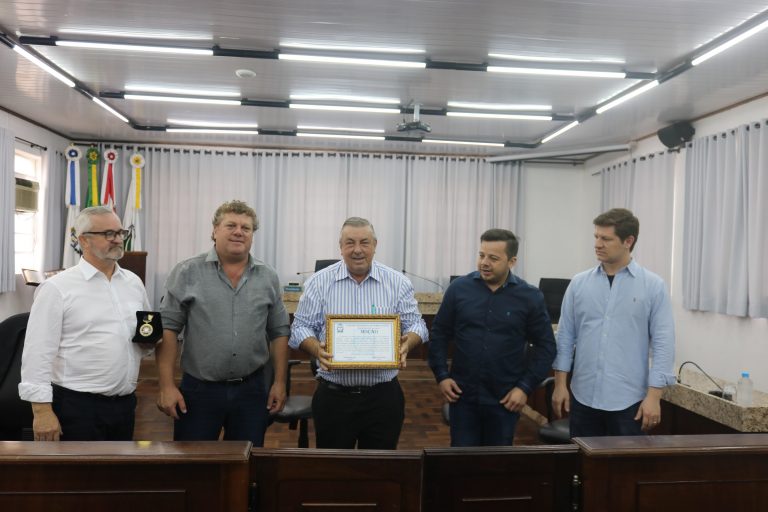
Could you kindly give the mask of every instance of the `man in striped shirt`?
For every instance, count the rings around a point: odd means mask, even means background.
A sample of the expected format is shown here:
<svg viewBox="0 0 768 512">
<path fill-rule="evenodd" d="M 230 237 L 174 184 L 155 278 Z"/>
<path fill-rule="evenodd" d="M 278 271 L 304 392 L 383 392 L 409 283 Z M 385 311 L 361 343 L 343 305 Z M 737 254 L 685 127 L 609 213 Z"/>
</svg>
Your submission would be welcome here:
<svg viewBox="0 0 768 512">
<path fill-rule="evenodd" d="M 408 352 L 428 339 L 428 331 L 419 311 L 411 282 L 400 273 L 373 260 L 378 241 L 373 226 L 368 220 L 351 216 L 342 226 L 339 244 L 343 260 L 316 273 L 307 282 L 294 317 L 289 344 L 292 348 L 300 348 L 316 358 L 320 367 L 318 371 L 318 385 L 312 404 L 316 435 L 316 447 L 322 448 L 396 449 L 404 418 L 404 396 L 397 379 L 398 369 L 330 369 L 331 355 L 325 351 L 326 327 L 325 314 L 399 314 L 401 329 L 400 367 L 404 368 Z"/>
</svg>

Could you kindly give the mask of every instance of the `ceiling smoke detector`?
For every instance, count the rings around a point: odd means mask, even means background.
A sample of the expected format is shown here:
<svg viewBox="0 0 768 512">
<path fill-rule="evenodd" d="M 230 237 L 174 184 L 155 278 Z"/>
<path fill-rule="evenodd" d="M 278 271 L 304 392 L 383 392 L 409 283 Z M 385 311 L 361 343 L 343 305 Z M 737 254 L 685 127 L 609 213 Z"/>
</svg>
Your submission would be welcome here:
<svg viewBox="0 0 768 512">
<path fill-rule="evenodd" d="M 238 69 L 234 72 L 238 78 L 254 78 L 257 76 L 255 71 L 248 69 Z"/>
<path fill-rule="evenodd" d="M 407 121 L 404 119 L 402 123 L 399 123 L 396 127 L 397 132 L 404 132 L 419 131 L 429 133 L 431 132 L 431 126 L 424 122 L 420 121 L 420 104 L 415 102 L 414 107 L 414 113 L 412 121 Z"/>
</svg>

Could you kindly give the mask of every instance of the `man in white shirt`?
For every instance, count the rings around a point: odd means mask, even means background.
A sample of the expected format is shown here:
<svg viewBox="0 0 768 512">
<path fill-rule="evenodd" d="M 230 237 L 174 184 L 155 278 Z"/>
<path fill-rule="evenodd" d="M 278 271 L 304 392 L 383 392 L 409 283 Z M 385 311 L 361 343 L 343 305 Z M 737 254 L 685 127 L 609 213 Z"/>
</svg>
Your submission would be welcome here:
<svg viewBox="0 0 768 512">
<path fill-rule="evenodd" d="M 131 342 L 136 325 L 136 312 L 149 309 L 149 302 L 142 281 L 134 274 L 118 266 L 117 261 L 124 255 L 123 240 L 127 232 L 122 227 L 120 220 L 109 207 L 98 206 L 84 209 L 76 218 L 75 227 L 83 254 L 79 263 L 44 282 L 36 292 L 29 319 L 22 358 L 20 397 L 32 403 L 34 439 L 43 441 L 74 440 L 132 440 L 136 402 L 135 391 L 141 358 L 148 353 L 148 347 Z"/>
</svg>

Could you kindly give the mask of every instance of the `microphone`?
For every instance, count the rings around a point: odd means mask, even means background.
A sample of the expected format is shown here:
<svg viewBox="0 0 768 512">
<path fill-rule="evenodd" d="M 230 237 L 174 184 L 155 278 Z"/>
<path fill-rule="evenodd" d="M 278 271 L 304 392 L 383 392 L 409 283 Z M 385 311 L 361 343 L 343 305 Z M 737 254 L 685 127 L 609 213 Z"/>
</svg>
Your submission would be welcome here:
<svg viewBox="0 0 768 512">
<path fill-rule="evenodd" d="M 306 271 L 296 272 L 296 275 L 301 275 L 312 274 L 316 272 L 313 270 L 311 271 Z"/>
<path fill-rule="evenodd" d="M 402 268 L 401 272 L 405 275 L 416 277 L 423 280 L 434 284 L 439 287 L 440 291 L 443 292 L 445 291 L 443 286 L 439 283 L 431 279 L 409 272 Z"/>
<path fill-rule="evenodd" d="M 694 366 L 716 386 L 720 392 L 720 397 L 723 397 L 723 393 L 724 391 L 722 386 L 721 386 L 708 374 L 697 364 L 694 362 L 689 360 L 682 363 L 679 368 L 678 373 L 677 379 L 677 383 L 684 385 L 687 385 L 682 383 L 681 374 L 682 370 L 685 365 L 690 364 Z M 715 391 L 710 393 L 716 393 Z"/>
</svg>

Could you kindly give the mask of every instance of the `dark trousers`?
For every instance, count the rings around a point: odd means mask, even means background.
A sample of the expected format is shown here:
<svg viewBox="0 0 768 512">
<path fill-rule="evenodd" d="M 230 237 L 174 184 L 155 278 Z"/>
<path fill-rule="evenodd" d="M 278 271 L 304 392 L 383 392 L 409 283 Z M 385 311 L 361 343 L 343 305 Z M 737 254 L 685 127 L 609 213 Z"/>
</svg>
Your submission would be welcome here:
<svg viewBox="0 0 768 512">
<path fill-rule="evenodd" d="M 53 384 L 53 396 L 52 407 L 61 425 L 62 434 L 60 440 L 65 441 L 131 441 L 133 437 L 136 403 L 135 392 L 128 395 L 114 397 L 72 390 Z"/>
<path fill-rule="evenodd" d="M 313 419 L 316 433 L 316 448 L 355 449 L 396 449 L 404 419 L 404 395 L 397 379 L 369 387 L 345 388 L 320 380 L 312 402 Z"/>
<path fill-rule="evenodd" d="M 258 370 L 239 383 L 203 381 L 185 373 L 182 378 L 180 389 L 187 407 L 187 414 L 180 414 L 180 419 L 174 422 L 174 441 L 218 440 L 223 427 L 225 440 L 250 440 L 254 446 L 263 446 L 265 432 L 268 424 L 269 414 L 267 407 L 268 390 L 264 381 L 263 371 Z"/>
<path fill-rule="evenodd" d="M 641 429 L 642 422 L 634 419 L 641 402 L 635 404 L 623 410 L 615 411 L 606 411 L 592 408 L 580 403 L 571 395 L 569 421 L 571 437 L 616 436 L 627 436 L 646 435 Z"/>
<path fill-rule="evenodd" d="M 516 425 L 519 419 L 519 413 L 511 412 L 506 409 L 500 404 L 481 404 L 460 398 L 457 402 L 449 404 L 451 447 L 484 446 L 512 446 Z"/>
</svg>

